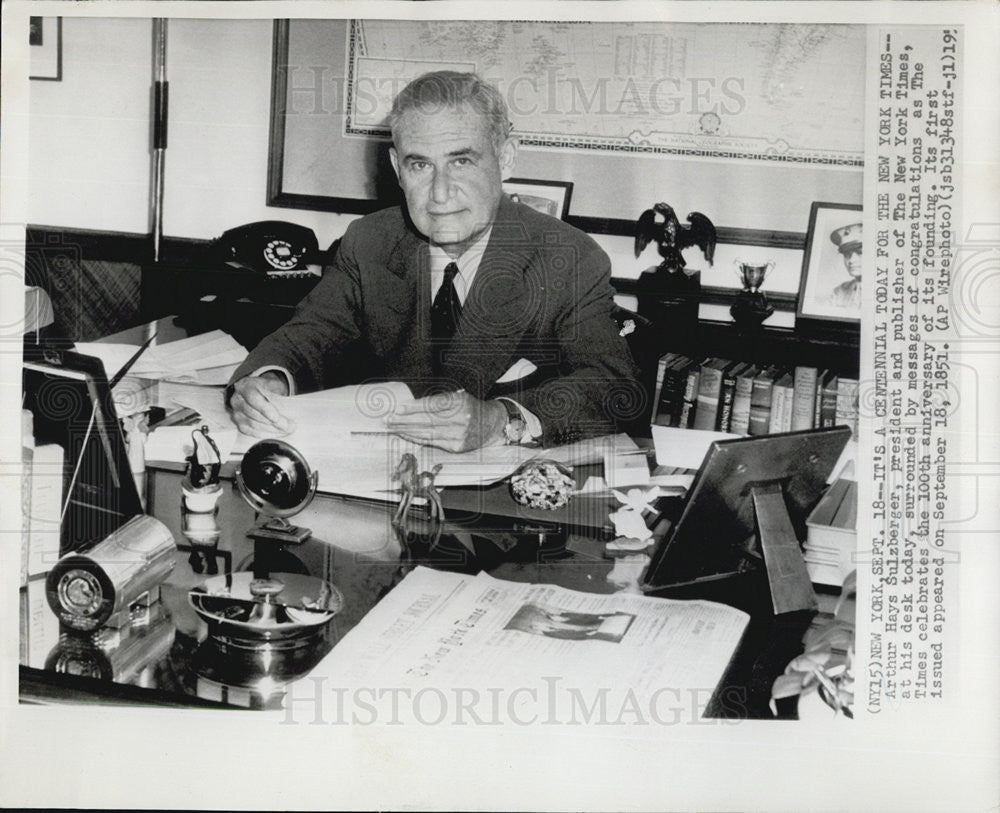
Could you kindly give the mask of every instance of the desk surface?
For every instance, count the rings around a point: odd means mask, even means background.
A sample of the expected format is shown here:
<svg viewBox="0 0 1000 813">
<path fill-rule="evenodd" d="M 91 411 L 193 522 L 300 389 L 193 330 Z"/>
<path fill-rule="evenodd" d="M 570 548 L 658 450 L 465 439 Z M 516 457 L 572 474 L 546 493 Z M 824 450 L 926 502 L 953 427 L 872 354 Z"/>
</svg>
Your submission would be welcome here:
<svg viewBox="0 0 1000 813">
<path fill-rule="evenodd" d="M 294 678 L 300 663 L 273 664 L 269 691 L 261 691 L 258 677 L 246 678 L 260 666 L 251 659 L 222 655 L 207 634 L 207 627 L 188 604 L 187 591 L 207 577 L 192 570 L 186 550 L 178 550 L 174 570 L 161 589 L 161 601 L 129 628 L 88 636 L 52 630 L 47 647 L 36 645 L 22 652 L 21 693 L 23 702 L 86 702 L 153 705 L 222 705 L 249 708 L 281 708 L 281 680 Z M 293 552 L 309 571 L 334 583 L 345 596 L 344 609 L 331 621 L 320 657 L 358 623 L 402 574 L 399 544 L 390 523 L 390 507 L 321 494 L 296 522 L 312 528 L 314 536 Z M 542 544 L 528 535 L 519 536 L 513 549 L 502 554 L 486 537 L 474 537 L 477 559 L 472 559 L 454 539 L 446 539 L 441 549 L 422 563 L 468 572 L 484 569 L 498 578 L 553 584 L 588 592 L 612 592 L 606 578 L 613 564 L 603 556 L 603 543 L 592 536 L 571 532 L 547 537 Z M 803 615 L 779 620 L 759 613 L 751 623 L 708 711 L 714 716 L 767 717 L 770 684 L 797 652 L 809 618 Z M 219 548 L 229 550 L 237 570 L 252 551 L 245 535 L 255 516 L 233 489 L 227 489 L 220 506 L 219 521 L 225 532 Z M 150 485 L 150 512 L 169 525 L 178 543 L 185 541 L 180 531 L 180 473 L 171 471 L 153 472 Z M 42 596 L 43 612 L 52 614 Z"/>
<path fill-rule="evenodd" d="M 187 602 L 188 591 L 207 577 L 191 569 L 188 550 L 177 550 L 175 568 L 161 590 L 161 600 L 125 629 L 86 636 L 60 631 L 44 597 L 44 583 L 22 591 L 21 697 L 23 702 L 94 702 L 181 705 L 222 704 L 241 707 L 281 706 L 280 685 L 267 696 L 245 685 L 246 664 L 213 648 L 206 626 Z M 391 506 L 322 494 L 294 521 L 312 529 L 313 536 L 293 553 L 309 572 L 335 584 L 345 596 L 344 609 L 330 622 L 324 653 L 354 627 L 401 575 L 400 546 L 390 522 Z M 613 563 L 604 557 L 600 523 L 568 523 L 541 536 L 538 530 L 553 520 L 543 512 L 523 512 L 487 529 L 494 534 L 471 537 L 477 553 L 473 559 L 457 541 L 446 538 L 440 550 L 421 563 L 469 572 L 485 570 L 497 578 L 553 584 L 587 592 L 612 592 L 607 577 Z M 751 598 L 764 594 L 759 585 L 720 583 L 715 595 L 698 595 L 736 605 L 750 612 L 753 619 L 708 711 L 716 716 L 767 717 L 771 683 L 801 648 L 801 639 L 810 619 L 808 614 L 775 619 L 767 610 L 753 604 Z M 227 551 L 236 570 L 245 569 L 253 551 L 245 533 L 254 524 L 254 513 L 230 487 L 220 503 L 219 524 L 223 531 L 220 549 Z M 168 525 L 179 545 L 186 543 L 180 528 L 180 467 L 150 470 L 147 511 Z M 490 515 L 477 495 L 463 494 L 450 513 L 464 513 L 481 532 Z M 492 541 L 500 532 L 513 549 L 502 552 Z M 141 327 L 132 336 L 120 335 L 109 339 L 142 341 Z M 164 336 L 173 329 L 170 320 L 160 320 Z M 607 515 L 592 505 L 584 513 Z"/>
<path fill-rule="evenodd" d="M 199 704 L 203 701 L 255 708 L 280 707 L 281 690 L 268 695 L 240 684 L 258 682 L 240 675 L 254 671 L 255 663 L 223 656 L 208 637 L 207 628 L 187 601 L 188 591 L 207 577 L 192 570 L 188 550 L 177 550 L 174 569 L 161 588 L 161 601 L 121 631 L 104 630 L 94 636 L 61 631 L 50 625 L 48 641 L 35 641 L 22 655 L 22 700 L 52 702 L 63 696 L 72 703 L 84 699 L 100 702 L 128 702 L 177 705 Z M 315 533 L 292 554 L 314 574 L 334 583 L 345 597 L 343 609 L 330 623 L 322 655 L 348 632 L 403 574 L 398 540 L 391 524 L 391 507 L 320 495 L 309 509 L 308 522 Z M 575 535 L 567 552 L 562 537 L 541 547 L 531 539 L 522 539 L 514 550 L 503 556 L 481 537 L 474 541 L 494 576 L 525 581 L 556 581 L 570 588 L 609 592 L 613 589 L 604 578 L 612 564 L 600 556 L 600 543 Z M 234 491 L 228 488 L 221 501 L 219 520 L 225 531 L 219 548 L 230 551 L 235 568 L 253 552 L 243 534 L 253 525 L 253 513 Z M 180 531 L 179 473 L 155 472 L 151 484 L 152 512 L 170 527 L 179 545 L 186 541 Z M 461 545 L 447 539 L 437 551 L 421 560 L 434 566 L 474 573 L 478 566 Z M 38 583 L 34 584 L 35 611 L 52 616 Z M 290 663 L 284 673 L 278 664 L 278 678 L 293 678 L 296 664 Z"/>
</svg>

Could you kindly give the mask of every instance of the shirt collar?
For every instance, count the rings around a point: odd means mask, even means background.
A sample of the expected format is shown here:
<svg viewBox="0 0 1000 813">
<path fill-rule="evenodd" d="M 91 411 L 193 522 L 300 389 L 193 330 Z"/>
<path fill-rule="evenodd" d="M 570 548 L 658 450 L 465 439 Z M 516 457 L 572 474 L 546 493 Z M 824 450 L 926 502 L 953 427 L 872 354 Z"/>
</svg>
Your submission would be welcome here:
<svg viewBox="0 0 1000 813">
<path fill-rule="evenodd" d="M 471 278 L 478 269 L 487 246 L 492 230 L 492 225 L 456 259 L 451 258 L 441 247 L 432 243 L 428 246 L 431 272 L 443 272 L 444 268 L 453 260 L 458 266 L 459 272 L 465 279 L 467 284 L 471 284 Z"/>
</svg>

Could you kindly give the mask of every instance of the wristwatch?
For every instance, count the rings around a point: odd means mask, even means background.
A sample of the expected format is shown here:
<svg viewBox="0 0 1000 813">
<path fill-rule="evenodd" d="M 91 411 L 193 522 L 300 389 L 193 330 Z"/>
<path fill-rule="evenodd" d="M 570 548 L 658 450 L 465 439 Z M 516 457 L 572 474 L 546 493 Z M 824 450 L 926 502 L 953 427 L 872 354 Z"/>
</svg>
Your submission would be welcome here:
<svg viewBox="0 0 1000 813">
<path fill-rule="evenodd" d="M 505 440 L 505 444 L 510 445 L 519 444 L 524 436 L 527 429 L 527 424 L 517 405 L 508 399 L 497 399 L 502 403 L 507 412 L 507 420 L 503 428 L 503 432 Z"/>
</svg>

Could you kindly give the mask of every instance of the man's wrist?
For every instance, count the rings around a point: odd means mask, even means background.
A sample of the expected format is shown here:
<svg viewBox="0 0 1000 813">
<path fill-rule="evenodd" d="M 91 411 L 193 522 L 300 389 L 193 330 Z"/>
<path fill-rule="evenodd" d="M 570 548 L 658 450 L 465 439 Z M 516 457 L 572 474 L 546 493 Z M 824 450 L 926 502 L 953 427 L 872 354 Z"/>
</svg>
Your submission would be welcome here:
<svg viewBox="0 0 1000 813">
<path fill-rule="evenodd" d="M 256 376 L 268 381 L 277 383 L 282 389 L 281 395 L 288 395 L 290 390 L 288 378 L 280 372 L 274 370 L 270 370 L 261 373 Z"/>
<path fill-rule="evenodd" d="M 482 441 L 482 446 L 497 445 L 505 442 L 504 429 L 507 419 L 507 413 L 501 402 L 496 399 L 484 400 L 485 408 L 481 426 L 483 430 Z"/>
</svg>

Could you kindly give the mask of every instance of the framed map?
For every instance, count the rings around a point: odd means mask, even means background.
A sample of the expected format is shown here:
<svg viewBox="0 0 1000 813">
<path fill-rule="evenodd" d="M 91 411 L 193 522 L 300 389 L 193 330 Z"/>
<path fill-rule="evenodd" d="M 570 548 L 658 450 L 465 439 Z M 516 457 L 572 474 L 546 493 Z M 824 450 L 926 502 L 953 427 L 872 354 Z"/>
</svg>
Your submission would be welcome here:
<svg viewBox="0 0 1000 813">
<path fill-rule="evenodd" d="M 864 27 L 836 25 L 699 24 L 640 22 L 561 22 L 352 20 L 350 24 L 348 54 L 350 69 L 345 133 L 352 135 L 387 135 L 386 119 L 393 97 L 407 82 L 426 71 L 446 69 L 476 72 L 497 86 L 507 99 L 522 144 L 551 148 L 660 153 L 786 162 L 863 164 Z"/>
<path fill-rule="evenodd" d="M 709 214 L 718 226 L 788 233 L 801 248 L 806 224 L 800 213 L 814 200 L 860 201 L 863 171 L 864 76 L 866 37 L 863 26 L 799 24 L 338 20 L 277 20 L 275 24 L 268 205 L 361 214 L 400 202 L 398 186 L 388 158 L 389 134 L 385 121 L 394 95 L 412 78 L 431 69 L 473 70 L 501 89 L 521 145 L 515 174 L 549 184 L 572 184 L 574 196 L 566 220 L 591 233 L 631 235 L 637 215 L 658 200 Z"/>
</svg>

